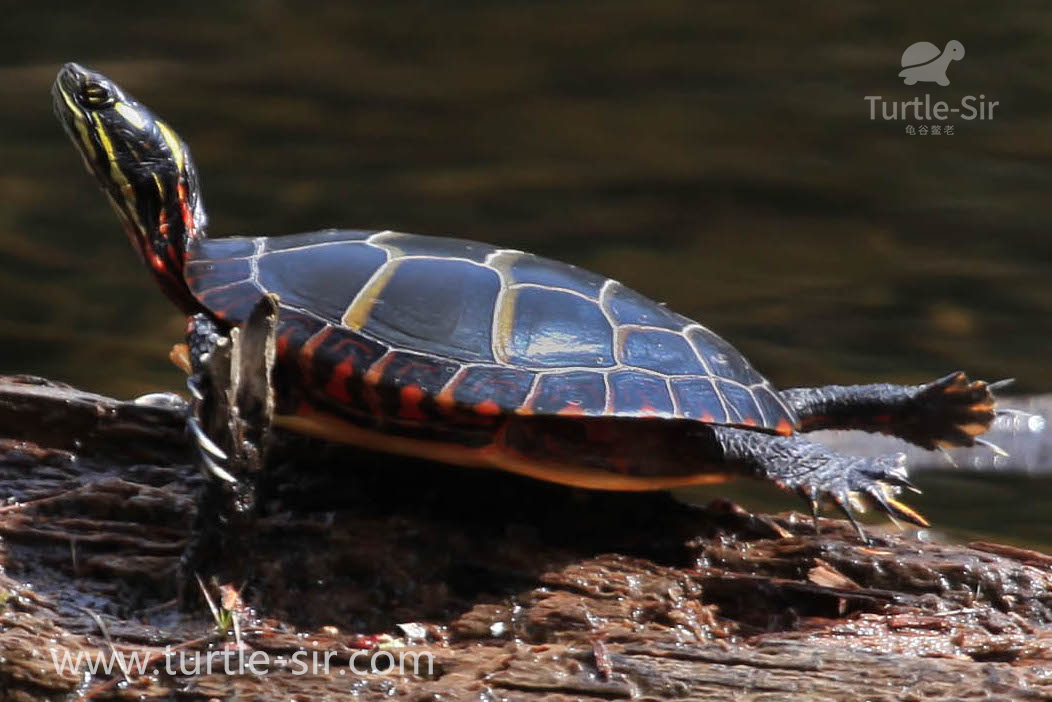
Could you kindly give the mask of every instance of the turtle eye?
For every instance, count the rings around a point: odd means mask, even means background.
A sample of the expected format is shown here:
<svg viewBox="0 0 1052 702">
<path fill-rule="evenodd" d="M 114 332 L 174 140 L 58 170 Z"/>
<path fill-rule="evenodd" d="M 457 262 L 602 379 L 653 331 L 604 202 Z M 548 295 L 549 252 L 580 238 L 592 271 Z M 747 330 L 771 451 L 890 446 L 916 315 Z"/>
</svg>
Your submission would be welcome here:
<svg viewBox="0 0 1052 702">
<path fill-rule="evenodd" d="M 113 93 L 105 86 L 99 83 L 90 81 L 82 84 L 79 89 L 77 96 L 78 101 L 86 108 L 95 109 L 99 109 L 107 107 L 113 104 L 115 100 Z"/>
</svg>

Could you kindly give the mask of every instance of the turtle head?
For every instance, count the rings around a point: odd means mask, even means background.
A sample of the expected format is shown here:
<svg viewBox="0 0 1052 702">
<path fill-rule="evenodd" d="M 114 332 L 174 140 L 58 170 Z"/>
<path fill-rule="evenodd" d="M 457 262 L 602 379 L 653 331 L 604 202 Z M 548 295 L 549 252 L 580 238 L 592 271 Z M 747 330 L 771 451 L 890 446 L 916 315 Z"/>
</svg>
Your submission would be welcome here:
<svg viewBox="0 0 1052 702">
<path fill-rule="evenodd" d="M 206 222 L 195 166 L 187 146 L 169 126 L 115 83 L 99 73 L 69 62 L 60 70 L 53 88 L 54 111 L 84 160 L 86 167 L 102 186 L 121 220 L 133 245 L 169 296 L 187 312 L 199 309 L 183 280 L 183 265 L 189 241 L 202 235 Z"/>
<path fill-rule="evenodd" d="M 963 58 L 965 54 L 965 51 L 962 43 L 956 40 L 950 40 L 946 45 L 942 56 L 947 56 L 951 60 L 959 60 Z"/>
</svg>

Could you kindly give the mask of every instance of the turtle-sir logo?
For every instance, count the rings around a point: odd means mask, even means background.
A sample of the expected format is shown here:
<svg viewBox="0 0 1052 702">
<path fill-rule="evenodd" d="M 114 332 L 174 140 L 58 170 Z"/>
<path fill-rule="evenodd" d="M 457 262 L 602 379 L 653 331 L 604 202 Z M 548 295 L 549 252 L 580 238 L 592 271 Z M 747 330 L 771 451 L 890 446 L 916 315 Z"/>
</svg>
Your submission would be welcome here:
<svg viewBox="0 0 1052 702">
<path fill-rule="evenodd" d="M 908 135 L 950 136 L 955 134 L 955 125 L 947 122 L 953 119 L 986 121 L 994 119 L 994 109 L 999 103 L 982 94 L 962 96 L 958 104 L 949 103 L 927 94 L 908 100 L 885 100 L 881 95 L 868 95 L 864 98 L 869 104 L 869 116 L 871 120 L 881 119 L 885 121 L 908 120 L 920 122 L 920 126 L 906 125 L 905 130 Z M 902 70 L 898 74 L 906 86 L 911 86 L 920 83 L 935 83 L 943 87 L 951 85 L 946 72 L 953 62 L 961 60 L 965 54 L 964 45 L 955 39 L 947 42 L 942 50 L 931 42 L 918 42 L 911 45 L 903 52 L 901 59 Z"/>
<path fill-rule="evenodd" d="M 963 59 L 965 52 L 963 45 L 958 40 L 950 40 L 941 52 L 934 44 L 927 42 L 917 42 L 908 47 L 902 55 L 901 64 L 903 69 L 898 75 L 903 78 L 906 85 L 913 85 L 919 82 L 934 82 L 941 86 L 949 86 L 950 82 L 946 75 L 947 69 L 951 62 Z"/>
</svg>

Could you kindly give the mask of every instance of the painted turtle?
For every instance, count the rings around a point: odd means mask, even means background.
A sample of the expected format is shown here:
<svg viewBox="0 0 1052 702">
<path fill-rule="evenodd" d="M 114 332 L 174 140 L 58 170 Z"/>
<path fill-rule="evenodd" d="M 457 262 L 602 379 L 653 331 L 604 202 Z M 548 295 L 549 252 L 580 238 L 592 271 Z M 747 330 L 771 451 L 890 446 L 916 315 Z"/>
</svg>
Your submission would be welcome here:
<svg viewBox="0 0 1052 702">
<path fill-rule="evenodd" d="M 187 146 L 168 125 L 102 74 L 69 63 L 60 71 L 53 92 L 56 114 L 121 218 L 132 243 L 163 290 L 191 319 L 191 341 L 241 323 L 265 292 L 279 295 L 278 355 L 274 381 L 278 400 L 276 426 L 354 445 L 465 466 L 495 468 L 555 482 L 595 489 L 644 490 L 718 482 L 740 475 L 768 479 L 805 497 L 814 512 L 828 498 L 847 514 L 868 504 L 921 526 L 924 518 L 895 498 L 908 481 L 903 455 L 863 459 L 839 454 L 802 437 L 799 433 L 824 428 L 858 429 L 895 435 L 926 448 L 972 446 L 996 416 L 992 386 L 956 373 L 922 386 L 874 385 L 776 390 L 735 348 L 707 328 L 612 280 L 564 263 L 475 242 L 386 231 L 331 230 L 271 237 L 209 239 L 195 167 Z"/>
</svg>

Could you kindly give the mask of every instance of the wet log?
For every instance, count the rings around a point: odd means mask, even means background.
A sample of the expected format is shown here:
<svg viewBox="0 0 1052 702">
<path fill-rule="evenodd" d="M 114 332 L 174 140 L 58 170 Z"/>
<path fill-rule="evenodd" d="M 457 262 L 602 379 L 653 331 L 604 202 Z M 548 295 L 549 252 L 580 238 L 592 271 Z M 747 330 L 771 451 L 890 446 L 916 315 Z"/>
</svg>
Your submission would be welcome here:
<svg viewBox="0 0 1052 702">
<path fill-rule="evenodd" d="M 174 603 L 176 567 L 188 536 L 202 480 L 190 466 L 179 412 L 124 403 L 38 380 L 0 379 L 0 471 L 0 493 L 11 500 L 0 512 L 0 700 L 87 699 L 246 699 L 483 700 L 738 699 L 747 700 L 1051 699 L 1052 690 L 1052 556 L 991 543 L 947 544 L 875 529 L 867 546 L 841 521 L 821 519 L 820 532 L 802 514 L 751 515 L 726 502 L 695 509 L 662 494 L 613 494 L 576 491 L 501 474 L 404 461 L 286 437 L 272 448 L 275 479 L 264 495 L 251 549 L 224 556 L 247 567 L 246 583 L 203 583 L 215 600 L 216 618 L 203 605 L 184 613 Z M 88 674 L 57 669 L 54 658 L 124 654 L 126 668 Z"/>
</svg>

